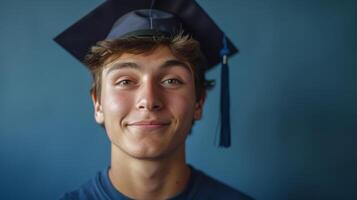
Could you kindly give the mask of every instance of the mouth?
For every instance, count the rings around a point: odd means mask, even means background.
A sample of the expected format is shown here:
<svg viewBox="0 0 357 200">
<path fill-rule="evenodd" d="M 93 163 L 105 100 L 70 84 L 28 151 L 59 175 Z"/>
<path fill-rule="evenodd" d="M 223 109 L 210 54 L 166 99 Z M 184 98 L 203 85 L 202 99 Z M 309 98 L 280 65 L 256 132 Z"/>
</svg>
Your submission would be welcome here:
<svg viewBox="0 0 357 200">
<path fill-rule="evenodd" d="M 130 123 L 127 124 L 128 127 L 139 129 L 145 131 L 151 131 L 159 129 L 168 127 L 171 124 L 168 122 L 155 120 L 151 120 L 149 121 L 138 121 Z"/>
</svg>

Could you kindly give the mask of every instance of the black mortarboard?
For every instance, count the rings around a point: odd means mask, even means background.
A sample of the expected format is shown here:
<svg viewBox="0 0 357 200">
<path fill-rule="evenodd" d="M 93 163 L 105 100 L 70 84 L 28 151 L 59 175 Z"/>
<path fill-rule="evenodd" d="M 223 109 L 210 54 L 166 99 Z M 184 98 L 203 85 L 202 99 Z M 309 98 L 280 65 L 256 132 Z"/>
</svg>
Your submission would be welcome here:
<svg viewBox="0 0 357 200">
<path fill-rule="evenodd" d="M 237 52 L 236 48 L 202 8 L 193 0 L 107 0 L 91 12 L 57 36 L 54 40 L 75 57 L 82 62 L 92 46 L 94 46 L 98 41 L 126 37 L 129 35 L 143 35 L 152 34 L 155 32 L 174 34 L 183 29 L 187 33 L 200 42 L 201 49 L 207 60 L 207 69 L 211 68 L 222 61 L 221 108 L 221 135 L 220 146 L 226 147 L 230 146 L 229 100 L 229 92 L 227 58 Z"/>
</svg>

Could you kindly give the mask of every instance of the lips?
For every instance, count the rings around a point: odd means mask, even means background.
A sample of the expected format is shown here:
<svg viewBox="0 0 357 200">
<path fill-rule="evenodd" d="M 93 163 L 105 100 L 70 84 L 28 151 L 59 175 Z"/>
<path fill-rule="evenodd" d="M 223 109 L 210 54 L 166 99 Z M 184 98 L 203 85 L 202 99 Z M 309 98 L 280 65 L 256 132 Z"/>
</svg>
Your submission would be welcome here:
<svg viewBox="0 0 357 200">
<path fill-rule="evenodd" d="M 145 120 L 143 121 L 138 121 L 132 122 L 127 124 L 128 127 L 136 128 L 144 130 L 153 130 L 162 128 L 167 127 L 170 123 L 165 121 L 157 120 Z"/>
</svg>

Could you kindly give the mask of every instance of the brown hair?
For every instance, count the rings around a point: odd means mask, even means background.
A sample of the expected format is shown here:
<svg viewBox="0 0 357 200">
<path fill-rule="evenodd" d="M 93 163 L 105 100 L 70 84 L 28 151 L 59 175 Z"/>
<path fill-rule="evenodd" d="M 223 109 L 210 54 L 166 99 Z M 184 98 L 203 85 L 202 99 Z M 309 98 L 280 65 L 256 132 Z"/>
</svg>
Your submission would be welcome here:
<svg viewBox="0 0 357 200">
<path fill-rule="evenodd" d="M 171 37 L 132 37 L 114 40 L 104 40 L 99 42 L 94 46 L 91 49 L 85 58 L 84 62 L 91 72 L 93 79 L 92 86 L 90 92 L 95 94 L 98 100 L 100 100 L 102 75 L 103 67 L 118 58 L 124 53 L 138 54 L 149 53 L 161 46 L 165 46 L 169 47 L 174 56 L 181 60 L 189 63 L 193 70 L 195 79 L 196 100 L 199 100 L 205 93 L 208 81 L 205 80 L 205 59 L 200 49 L 199 42 L 187 35 L 181 33 Z"/>
</svg>

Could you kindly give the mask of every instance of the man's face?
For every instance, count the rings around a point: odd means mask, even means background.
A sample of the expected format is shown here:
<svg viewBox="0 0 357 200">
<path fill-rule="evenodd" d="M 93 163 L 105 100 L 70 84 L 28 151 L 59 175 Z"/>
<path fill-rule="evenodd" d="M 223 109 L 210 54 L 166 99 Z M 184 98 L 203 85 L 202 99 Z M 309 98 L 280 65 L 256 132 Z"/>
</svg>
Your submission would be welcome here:
<svg viewBox="0 0 357 200">
<path fill-rule="evenodd" d="M 179 149 L 183 149 L 185 140 L 194 120 L 200 119 L 202 111 L 203 98 L 200 100 L 196 100 L 193 70 L 187 64 L 175 58 L 168 47 L 160 47 L 148 54 L 141 54 L 137 55 L 125 53 L 113 62 L 104 67 L 102 75 L 102 84 L 100 100 L 99 102 L 93 94 L 93 100 L 95 108 L 95 118 L 98 123 L 104 123 L 107 134 L 114 148 L 118 148 L 122 152 L 132 157 L 143 159 L 153 159 L 168 156 Z"/>
</svg>

